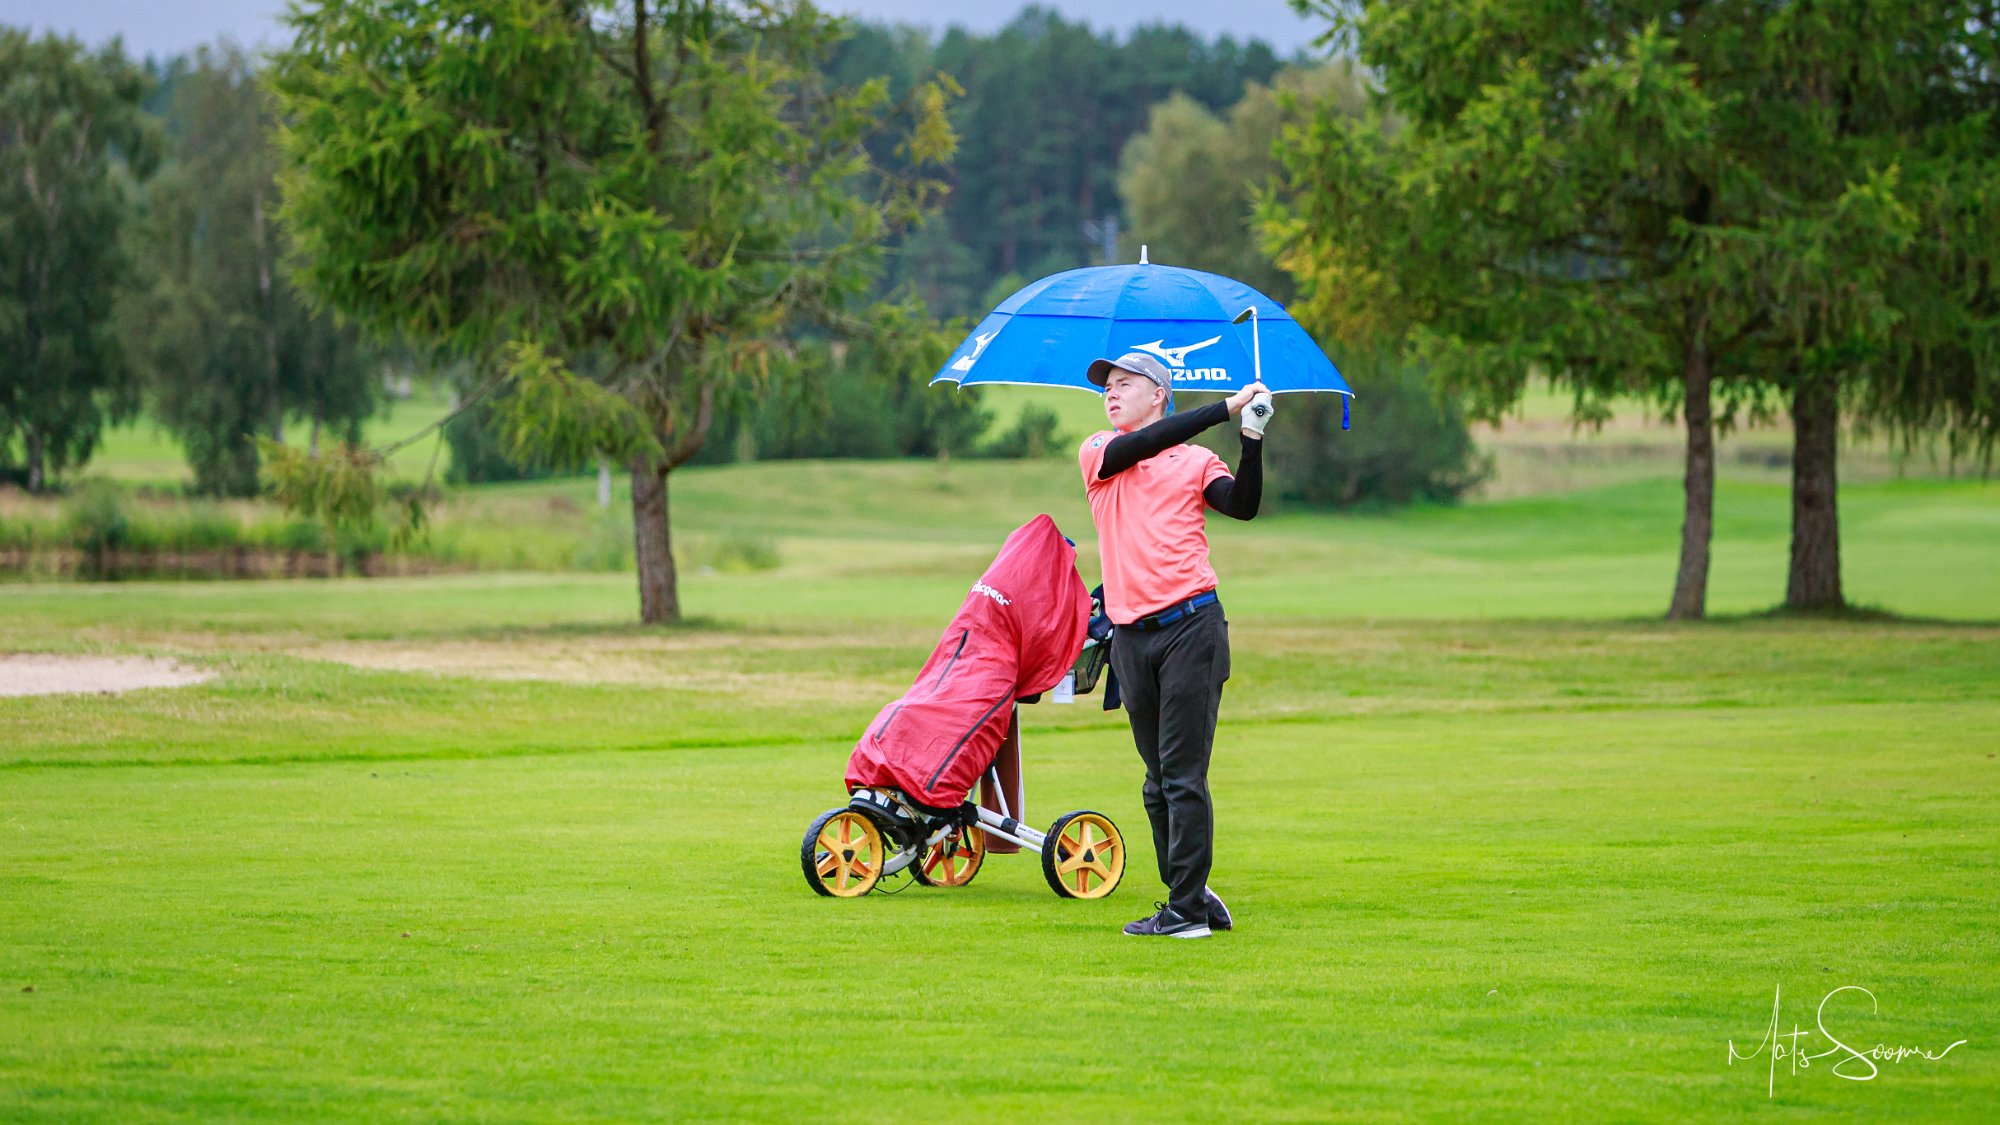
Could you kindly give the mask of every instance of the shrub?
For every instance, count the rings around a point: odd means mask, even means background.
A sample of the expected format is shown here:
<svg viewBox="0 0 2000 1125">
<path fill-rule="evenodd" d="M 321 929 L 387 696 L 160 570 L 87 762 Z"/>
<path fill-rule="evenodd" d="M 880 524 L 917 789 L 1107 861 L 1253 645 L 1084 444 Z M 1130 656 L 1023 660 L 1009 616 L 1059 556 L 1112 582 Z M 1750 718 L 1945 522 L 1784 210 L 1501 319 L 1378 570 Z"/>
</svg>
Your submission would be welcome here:
<svg viewBox="0 0 2000 1125">
<path fill-rule="evenodd" d="M 50 518 L 38 518 L 33 509 L 13 515 L 0 514 L 0 549 L 39 550 L 60 546 L 64 541 L 63 526 L 60 521 Z"/>
<path fill-rule="evenodd" d="M 344 567 L 357 571 L 368 557 L 386 552 L 389 546 L 389 529 L 378 522 L 360 526 L 342 526 L 336 529 L 334 540 L 335 552 Z"/>
<path fill-rule="evenodd" d="M 324 530 L 318 523 L 303 519 L 291 519 L 281 525 L 270 545 L 283 551 L 322 553 L 327 550 L 327 540 Z"/>
<path fill-rule="evenodd" d="M 184 550 L 220 550 L 233 548 L 243 544 L 245 538 L 242 523 L 229 513 L 212 503 L 203 502 L 194 505 L 180 515 L 179 524 L 170 537 L 174 545 Z"/>
<path fill-rule="evenodd" d="M 1031 403 L 1024 407 L 1015 424 L 988 443 L 982 451 L 984 456 L 996 458 L 1040 458 L 1068 453 L 1071 440 L 1060 428 L 1060 418 L 1054 410 L 1043 405 Z"/>
<path fill-rule="evenodd" d="M 131 537 L 131 521 L 123 498 L 115 486 L 93 481 L 77 491 L 69 503 L 62 536 L 68 543 L 89 553 L 98 555 L 126 547 Z"/>
</svg>

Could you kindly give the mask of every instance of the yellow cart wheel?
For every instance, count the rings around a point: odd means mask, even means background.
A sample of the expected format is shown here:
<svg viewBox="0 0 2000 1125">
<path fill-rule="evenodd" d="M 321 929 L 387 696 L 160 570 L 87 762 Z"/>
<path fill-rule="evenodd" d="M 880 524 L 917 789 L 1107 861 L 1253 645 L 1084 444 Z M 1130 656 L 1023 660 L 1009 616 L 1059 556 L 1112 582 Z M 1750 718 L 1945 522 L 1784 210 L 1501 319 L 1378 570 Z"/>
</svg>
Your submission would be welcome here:
<svg viewBox="0 0 2000 1125">
<path fill-rule="evenodd" d="M 888 856 L 880 830 L 869 818 L 850 808 L 840 808 L 823 814 L 812 822 L 804 836 L 801 852 L 802 869 L 807 882 L 819 895 L 835 897 L 859 897 L 874 889 L 881 877 L 883 865 Z"/>
<path fill-rule="evenodd" d="M 984 832 L 976 827 L 966 826 L 958 829 L 938 844 L 927 848 L 912 870 L 917 880 L 925 885 L 945 887 L 959 887 L 968 884 L 980 870 L 985 854 Z"/>
<path fill-rule="evenodd" d="M 1085 810 L 1062 815 L 1050 828 L 1042 850 L 1042 865 L 1045 879 L 1058 895 L 1065 898 L 1096 899 L 1108 896 L 1121 880 L 1125 865 L 1125 851 L 1121 834 L 1109 818 L 1097 812 Z"/>
</svg>

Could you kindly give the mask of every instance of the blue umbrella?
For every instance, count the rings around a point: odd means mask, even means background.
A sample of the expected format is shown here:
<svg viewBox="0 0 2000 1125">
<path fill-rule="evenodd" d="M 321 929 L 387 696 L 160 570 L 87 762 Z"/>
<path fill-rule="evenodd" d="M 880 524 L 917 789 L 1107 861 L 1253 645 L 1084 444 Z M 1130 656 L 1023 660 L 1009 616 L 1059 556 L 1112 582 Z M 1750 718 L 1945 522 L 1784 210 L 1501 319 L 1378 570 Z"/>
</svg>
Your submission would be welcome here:
<svg viewBox="0 0 2000 1125">
<path fill-rule="evenodd" d="M 1138 350 L 1158 357 L 1173 374 L 1175 390 L 1231 392 L 1258 378 L 1274 393 L 1317 391 L 1342 395 L 1344 428 L 1353 392 L 1318 345 L 1279 304 L 1245 284 L 1217 274 L 1147 263 L 1143 250 L 1140 264 L 1086 268 L 1057 273 L 1023 287 L 986 316 L 930 381 L 961 385 L 1006 384 L 1070 387 L 1101 393 L 1085 376 L 1090 362 Z"/>
</svg>

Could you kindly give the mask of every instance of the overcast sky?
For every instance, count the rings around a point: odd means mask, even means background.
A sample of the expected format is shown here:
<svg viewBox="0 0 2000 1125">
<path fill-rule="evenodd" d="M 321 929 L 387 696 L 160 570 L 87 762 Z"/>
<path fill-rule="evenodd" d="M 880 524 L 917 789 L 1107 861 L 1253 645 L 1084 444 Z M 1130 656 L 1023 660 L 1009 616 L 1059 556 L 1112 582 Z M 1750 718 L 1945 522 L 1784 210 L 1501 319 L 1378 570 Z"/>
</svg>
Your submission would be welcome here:
<svg viewBox="0 0 2000 1125">
<path fill-rule="evenodd" d="M 122 34 L 130 54 L 171 55 L 226 34 L 248 45 L 278 42 L 283 0 L 0 0 L 0 23 L 70 33 L 92 44 Z M 1318 30 L 1294 14 L 1286 0 L 1049 0 L 1045 5 L 1098 27 L 1124 31 L 1146 22 L 1182 23 L 1211 37 L 1264 38 L 1283 55 L 1307 46 Z M 824 0 L 825 8 L 869 18 L 922 24 L 936 28 L 954 23 L 986 32 L 1004 24 L 1025 5 L 1002 0 L 974 3 L 961 0 Z"/>
</svg>

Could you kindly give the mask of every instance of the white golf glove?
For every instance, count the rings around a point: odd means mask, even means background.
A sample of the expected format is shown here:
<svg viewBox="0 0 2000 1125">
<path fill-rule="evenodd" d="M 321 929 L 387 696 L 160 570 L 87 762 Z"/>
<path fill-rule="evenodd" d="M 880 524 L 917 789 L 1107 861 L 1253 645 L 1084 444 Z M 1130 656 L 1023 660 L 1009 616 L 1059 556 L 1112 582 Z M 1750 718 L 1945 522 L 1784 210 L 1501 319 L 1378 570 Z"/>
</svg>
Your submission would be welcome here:
<svg viewBox="0 0 2000 1125">
<path fill-rule="evenodd" d="M 1241 412 L 1241 427 L 1243 432 L 1262 440 L 1265 429 L 1274 411 L 1273 396 L 1268 392 L 1260 392 L 1251 398 Z"/>
</svg>

